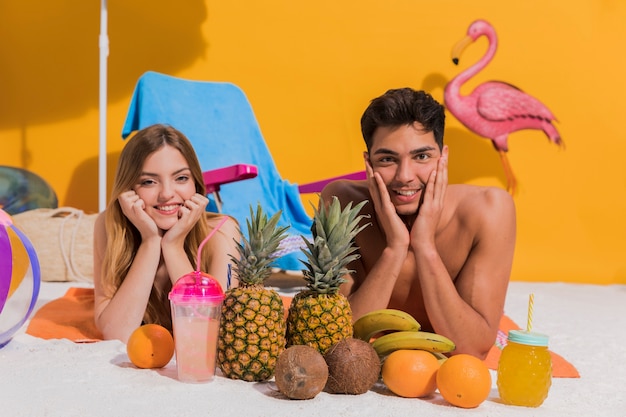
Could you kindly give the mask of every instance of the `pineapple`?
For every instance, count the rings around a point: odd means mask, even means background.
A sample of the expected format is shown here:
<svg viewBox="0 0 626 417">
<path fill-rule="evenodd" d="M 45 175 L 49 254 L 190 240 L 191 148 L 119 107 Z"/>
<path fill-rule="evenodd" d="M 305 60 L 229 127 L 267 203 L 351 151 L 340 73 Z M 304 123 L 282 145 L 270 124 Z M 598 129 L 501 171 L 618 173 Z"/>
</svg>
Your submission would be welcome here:
<svg viewBox="0 0 626 417">
<path fill-rule="evenodd" d="M 323 354 L 334 344 L 353 335 L 352 312 L 347 298 L 338 292 L 339 286 L 345 281 L 343 276 L 352 272 L 345 267 L 352 261 L 358 258 L 359 254 L 354 254 L 357 248 L 353 246 L 353 239 L 367 224 L 357 227 L 363 216 L 358 214 L 365 202 L 361 202 L 353 208 L 350 202 L 342 212 L 338 198 L 334 197 L 328 208 L 322 204 L 320 210 L 315 210 L 313 228 L 313 243 L 304 238 L 307 247 L 303 250 L 308 260 L 303 262 L 308 269 L 303 270 L 307 288 L 296 295 L 290 306 L 287 321 L 286 346 L 297 345 L 309 345 Z"/>
<path fill-rule="evenodd" d="M 255 215 L 250 206 L 250 218 L 247 222 L 249 240 L 242 237 L 243 243 L 238 243 L 238 257 L 229 255 L 234 264 L 233 269 L 239 281 L 238 286 L 227 290 L 223 304 L 219 331 L 217 361 L 222 372 L 227 378 L 249 381 L 263 381 L 272 377 L 278 356 L 285 349 L 285 319 L 283 301 L 276 291 L 264 287 L 264 281 L 270 276 L 272 262 L 276 258 L 275 253 L 280 243 L 286 236 L 285 232 L 289 227 L 277 227 L 280 211 L 270 218 L 264 214 L 259 204 Z"/>
</svg>

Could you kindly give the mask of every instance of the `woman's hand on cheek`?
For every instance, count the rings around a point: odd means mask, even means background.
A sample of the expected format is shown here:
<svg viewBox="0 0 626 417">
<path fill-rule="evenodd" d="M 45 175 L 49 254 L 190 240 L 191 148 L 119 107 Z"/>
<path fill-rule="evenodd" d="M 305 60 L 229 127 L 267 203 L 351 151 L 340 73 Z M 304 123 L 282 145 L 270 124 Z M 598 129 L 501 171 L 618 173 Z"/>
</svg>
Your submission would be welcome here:
<svg viewBox="0 0 626 417">
<path fill-rule="evenodd" d="M 203 215 L 208 204 L 208 198 L 200 194 L 196 194 L 187 200 L 186 200 L 179 210 L 179 220 L 165 235 L 169 241 L 173 241 L 175 239 L 180 238 L 184 239 L 193 227 L 200 219 Z"/>
<path fill-rule="evenodd" d="M 181 207 L 179 220 L 183 220 L 189 223 L 189 231 L 197 221 L 198 221 L 205 211 L 209 201 L 207 197 L 197 193 L 189 199 L 185 201 L 183 206 Z"/>
<path fill-rule="evenodd" d="M 145 203 L 134 190 L 130 190 L 121 194 L 118 198 L 119 203 L 123 213 L 138 230 L 144 239 L 149 236 L 154 235 L 158 235 L 159 231 L 157 226 L 153 219 L 145 212 Z"/>
</svg>

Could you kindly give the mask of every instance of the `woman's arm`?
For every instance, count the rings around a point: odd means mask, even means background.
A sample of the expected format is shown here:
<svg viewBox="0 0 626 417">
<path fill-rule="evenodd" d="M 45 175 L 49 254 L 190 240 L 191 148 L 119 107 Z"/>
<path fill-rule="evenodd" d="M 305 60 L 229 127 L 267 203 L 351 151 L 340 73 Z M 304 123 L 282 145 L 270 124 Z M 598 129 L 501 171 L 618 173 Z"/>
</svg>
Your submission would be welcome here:
<svg viewBox="0 0 626 417">
<path fill-rule="evenodd" d="M 105 339 L 118 339 L 126 343 L 129 336 L 142 322 L 159 263 L 160 257 L 160 237 L 156 235 L 143 240 L 137 252 L 132 266 L 122 284 L 116 291 L 105 286 L 103 281 L 102 270 L 102 263 L 107 246 L 108 239 L 105 227 L 105 215 L 101 212 L 96 221 L 94 231 L 94 279 L 95 301 L 94 311 L 96 325 L 102 333 Z"/>
</svg>

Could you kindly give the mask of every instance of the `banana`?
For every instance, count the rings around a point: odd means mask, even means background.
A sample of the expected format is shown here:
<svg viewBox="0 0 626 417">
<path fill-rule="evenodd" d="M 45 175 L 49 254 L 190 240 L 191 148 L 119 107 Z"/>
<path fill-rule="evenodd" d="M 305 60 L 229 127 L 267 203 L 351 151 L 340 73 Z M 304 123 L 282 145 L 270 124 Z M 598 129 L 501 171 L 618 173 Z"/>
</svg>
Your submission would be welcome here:
<svg viewBox="0 0 626 417">
<path fill-rule="evenodd" d="M 429 332 L 417 331 L 399 331 L 379 337 L 371 344 L 380 357 L 384 357 L 396 350 L 405 349 L 418 349 L 425 350 L 430 352 L 445 353 L 452 351 L 457 347 L 451 340 L 444 336 Z"/>
<path fill-rule="evenodd" d="M 394 309 L 379 309 L 368 313 L 358 319 L 353 325 L 353 329 L 354 337 L 369 342 L 372 337 L 376 334 L 385 331 L 416 331 L 420 330 L 421 326 L 411 315 L 403 311 Z"/>
</svg>

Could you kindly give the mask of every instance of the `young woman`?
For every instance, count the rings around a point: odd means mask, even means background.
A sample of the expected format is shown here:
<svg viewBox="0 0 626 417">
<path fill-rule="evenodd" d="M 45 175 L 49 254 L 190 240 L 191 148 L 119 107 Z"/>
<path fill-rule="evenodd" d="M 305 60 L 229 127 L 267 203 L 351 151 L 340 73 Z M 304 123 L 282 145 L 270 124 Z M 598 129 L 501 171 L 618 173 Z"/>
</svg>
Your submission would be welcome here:
<svg viewBox="0 0 626 417">
<path fill-rule="evenodd" d="M 105 339 L 119 339 L 125 343 L 132 332 L 143 323 L 157 323 L 171 330 L 172 326 L 168 294 L 176 280 L 195 269 L 198 246 L 208 234 L 222 223 L 224 216 L 206 212 L 207 199 L 201 169 L 192 145 L 182 133 L 167 125 L 153 125 L 138 132 L 131 138 L 121 153 L 109 205 L 97 218 L 94 233 L 95 322 Z M 236 240 L 240 239 L 237 222 L 229 217 L 203 247 L 201 270 L 215 277 L 226 291 L 230 254 L 236 254 Z"/>
</svg>

